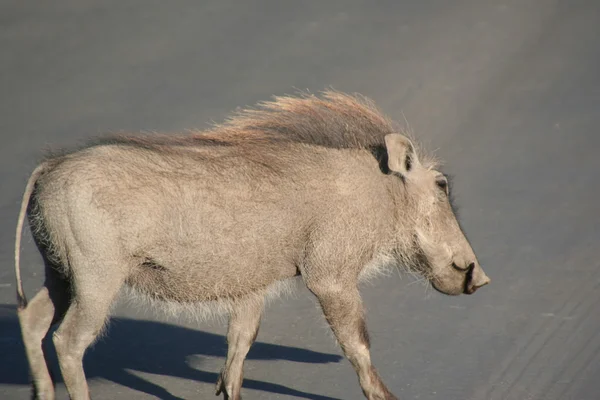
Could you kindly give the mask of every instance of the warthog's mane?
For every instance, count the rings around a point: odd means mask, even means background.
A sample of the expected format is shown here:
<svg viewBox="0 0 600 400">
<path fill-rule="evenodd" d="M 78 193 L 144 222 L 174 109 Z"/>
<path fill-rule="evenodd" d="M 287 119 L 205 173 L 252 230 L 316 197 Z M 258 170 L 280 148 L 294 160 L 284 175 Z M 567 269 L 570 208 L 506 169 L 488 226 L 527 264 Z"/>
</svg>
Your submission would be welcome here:
<svg viewBox="0 0 600 400">
<path fill-rule="evenodd" d="M 258 103 L 256 107 L 239 109 L 223 122 L 203 131 L 196 130 L 183 134 L 108 134 L 90 141 L 81 147 L 86 148 L 98 145 L 111 145 L 132 146 L 143 149 L 169 152 L 180 150 L 186 147 L 235 146 L 256 145 L 268 148 L 281 143 L 300 143 L 314 146 L 337 149 L 362 149 L 370 151 L 378 158 L 384 153 L 384 137 L 390 133 L 401 133 L 409 137 L 413 143 L 418 158 L 429 167 L 435 167 L 434 159 L 422 151 L 408 129 L 400 127 L 380 111 L 370 99 L 358 94 L 349 94 L 332 90 L 327 90 L 318 95 L 304 93 L 294 96 L 275 96 L 272 101 Z M 71 153 L 74 151 L 63 151 L 51 154 L 49 158 Z"/>
<path fill-rule="evenodd" d="M 204 139 L 238 140 L 243 137 L 245 140 L 275 142 L 286 141 L 337 149 L 365 149 L 377 156 L 384 150 L 385 136 L 391 133 L 400 133 L 412 140 L 418 158 L 428 167 L 435 167 L 436 163 L 433 157 L 424 153 L 408 128 L 400 126 L 380 111 L 372 100 L 359 94 L 349 94 L 332 90 L 326 90 L 317 95 L 302 92 L 296 96 L 275 96 L 273 100 L 259 103 L 256 107 L 243 109 L 235 113 L 224 122 L 205 132 L 196 132 L 195 136 Z"/>
<path fill-rule="evenodd" d="M 244 109 L 237 112 L 222 124 L 216 126 L 208 133 L 212 135 L 221 135 L 237 137 L 241 136 L 272 141 L 284 140 L 337 149 L 350 148 L 370 148 L 383 145 L 385 135 L 398 131 L 393 122 L 377 109 L 372 101 L 365 97 L 328 90 L 318 96 L 311 94 L 302 94 L 298 96 L 277 96 L 271 101 L 259 103 L 257 107 Z"/>
</svg>

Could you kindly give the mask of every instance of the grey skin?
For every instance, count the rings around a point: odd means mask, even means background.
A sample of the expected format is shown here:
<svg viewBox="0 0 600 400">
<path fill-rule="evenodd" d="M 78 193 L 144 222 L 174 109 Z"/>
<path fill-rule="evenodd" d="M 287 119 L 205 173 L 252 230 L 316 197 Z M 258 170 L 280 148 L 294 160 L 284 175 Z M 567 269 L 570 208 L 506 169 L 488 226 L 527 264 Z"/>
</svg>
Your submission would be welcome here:
<svg viewBox="0 0 600 400">
<path fill-rule="evenodd" d="M 111 304 L 122 288 L 172 309 L 221 309 L 229 313 L 228 356 L 215 390 L 226 399 L 240 399 L 244 359 L 257 334 L 265 297 L 298 274 L 316 297 L 341 347 L 355 369 L 364 395 L 369 399 L 396 399 L 380 378 L 370 360 L 369 343 L 358 283 L 382 268 L 398 266 L 424 276 L 439 291 L 450 295 L 469 294 L 489 282 L 457 221 L 450 202 L 447 178 L 367 99 L 328 90 L 321 96 L 280 97 L 253 110 L 244 110 L 213 130 L 185 135 L 124 136 L 107 138 L 83 149 L 49 157 L 36 168 L 27 184 L 18 221 L 15 249 L 18 312 L 36 399 L 54 399 L 54 390 L 41 345 L 51 325 L 60 323 L 53 337 L 65 385 L 72 400 L 90 398 L 82 363 L 83 354 L 104 327 Z M 45 285 L 29 303 L 25 299 L 19 273 L 19 249 L 25 214 L 45 263 Z"/>
</svg>

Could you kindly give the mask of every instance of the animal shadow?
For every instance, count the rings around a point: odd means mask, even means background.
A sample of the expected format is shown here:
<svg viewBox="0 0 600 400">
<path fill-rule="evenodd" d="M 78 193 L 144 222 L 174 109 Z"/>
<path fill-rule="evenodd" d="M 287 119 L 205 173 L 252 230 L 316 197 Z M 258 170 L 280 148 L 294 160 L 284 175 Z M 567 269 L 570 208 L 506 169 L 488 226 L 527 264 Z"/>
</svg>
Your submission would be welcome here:
<svg viewBox="0 0 600 400">
<path fill-rule="evenodd" d="M 88 379 L 101 378 L 164 399 L 172 400 L 179 399 L 160 386 L 129 372 L 130 370 L 214 384 L 218 377 L 217 373 L 203 371 L 190 367 L 185 361 L 191 356 L 200 355 L 225 358 L 227 351 L 226 340 L 224 336 L 155 321 L 136 320 L 125 318 L 112 318 L 108 335 L 93 346 L 86 354 L 84 365 Z M 0 384 L 29 385 L 28 368 L 18 322 L 15 305 L 0 305 L 0 359 L 4 360 L 0 365 Z M 307 363 L 332 363 L 341 361 L 340 355 L 317 352 L 305 349 L 260 342 L 256 342 L 251 349 L 247 358 L 253 360 L 284 360 Z M 331 397 L 305 392 L 274 383 L 248 379 L 243 384 L 244 388 L 314 400 L 336 400 Z M 53 347 L 46 341 L 45 345 L 51 365 L 50 367 L 57 380 L 61 380 Z"/>
</svg>

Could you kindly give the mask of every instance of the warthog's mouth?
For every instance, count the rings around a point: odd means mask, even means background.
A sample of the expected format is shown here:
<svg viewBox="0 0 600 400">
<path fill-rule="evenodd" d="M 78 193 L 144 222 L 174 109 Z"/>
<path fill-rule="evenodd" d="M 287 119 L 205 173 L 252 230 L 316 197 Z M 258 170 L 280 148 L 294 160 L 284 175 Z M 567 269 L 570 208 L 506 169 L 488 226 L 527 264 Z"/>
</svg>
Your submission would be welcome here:
<svg viewBox="0 0 600 400">
<path fill-rule="evenodd" d="M 445 295 L 456 296 L 461 294 L 465 294 L 469 295 L 474 293 L 480 286 L 473 285 L 473 277 L 475 266 L 474 262 L 464 267 L 458 265 L 454 262 L 447 266 L 446 268 L 451 270 L 453 284 L 449 285 L 444 283 L 445 281 L 435 276 L 431 276 L 430 273 L 432 266 L 426 255 L 420 250 L 415 256 L 413 265 L 411 266 L 413 271 L 426 276 L 429 275 L 429 281 L 434 289 L 440 293 Z M 459 281 L 460 276 L 464 277 Z"/>
<path fill-rule="evenodd" d="M 473 285 L 473 272 L 475 267 L 474 262 L 465 268 L 459 266 L 453 262 L 448 268 L 452 268 L 454 270 L 453 275 L 456 276 L 459 274 L 465 276 L 460 285 L 457 281 L 451 288 L 445 289 L 444 287 L 446 286 L 442 280 L 435 277 L 433 277 L 430 281 L 433 288 L 441 294 L 455 296 L 462 294 L 473 294 L 479 287 Z"/>
<path fill-rule="evenodd" d="M 436 279 L 433 279 L 429 282 L 431 282 L 431 286 L 438 292 L 445 295 L 453 296 L 457 296 L 464 293 L 464 292 L 461 287 L 459 287 L 455 289 L 447 290 L 449 289 L 442 289 L 439 284 L 439 283 L 440 282 L 436 283 Z"/>
</svg>

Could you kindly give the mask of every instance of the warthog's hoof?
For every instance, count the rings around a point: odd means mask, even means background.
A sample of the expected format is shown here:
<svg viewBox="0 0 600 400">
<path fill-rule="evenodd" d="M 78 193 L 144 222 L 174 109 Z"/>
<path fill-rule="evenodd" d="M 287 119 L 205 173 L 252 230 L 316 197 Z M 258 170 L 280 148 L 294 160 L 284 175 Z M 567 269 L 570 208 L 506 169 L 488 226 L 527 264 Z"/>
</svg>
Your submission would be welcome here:
<svg viewBox="0 0 600 400">
<path fill-rule="evenodd" d="M 223 394 L 223 396 L 224 400 L 242 400 L 242 399 L 241 395 L 237 394 L 232 397 L 227 391 L 225 384 L 224 378 L 223 377 L 223 373 L 221 373 L 217 381 L 216 386 L 216 390 L 215 395 L 218 396 L 222 394 Z"/>
<path fill-rule="evenodd" d="M 226 390 L 225 388 L 222 374 L 220 374 L 218 380 L 217 379 L 215 390 L 216 390 L 215 395 L 218 396 L 219 396 L 222 392 L 227 400 L 227 395 Z"/>
</svg>

